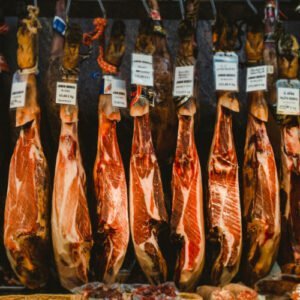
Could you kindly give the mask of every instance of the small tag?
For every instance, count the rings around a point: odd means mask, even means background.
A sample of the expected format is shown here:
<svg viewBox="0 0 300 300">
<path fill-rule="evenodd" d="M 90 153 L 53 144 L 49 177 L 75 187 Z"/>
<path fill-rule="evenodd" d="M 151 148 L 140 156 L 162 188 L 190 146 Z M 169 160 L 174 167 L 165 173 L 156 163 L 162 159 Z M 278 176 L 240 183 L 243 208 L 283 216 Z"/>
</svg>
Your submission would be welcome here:
<svg viewBox="0 0 300 300">
<path fill-rule="evenodd" d="M 112 81 L 112 104 L 114 107 L 125 108 L 127 107 L 127 99 L 126 84 L 124 80 L 122 80 L 114 78 Z"/>
<path fill-rule="evenodd" d="M 131 76 L 131 83 L 134 84 L 146 86 L 151 86 L 151 88 L 154 84 L 153 77 L 153 59 L 152 55 L 148 55 L 133 53 L 132 55 Z"/>
<path fill-rule="evenodd" d="M 267 66 L 256 66 L 258 67 L 253 67 L 247 68 L 247 78 L 246 91 L 249 92 L 266 90 L 267 88 Z"/>
<path fill-rule="evenodd" d="M 238 91 L 238 56 L 234 52 L 222 53 L 224 52 L 219 52 L 214 55 L 214 68 L 215 78 L 216 90 L 229 91 Z"/>
<path fill-rule="evenodd" d="M 103 94 L 110 95 L 112 94 L 112 84 L 114 77 L 110 75 L 104 75 L 103 78 L 103 82 L 104 80 L 103 85 L 104 85 Z"/>
<path fill-rule="evenodd" d="M 57 81 L 56 92 L 56 102 L 57 104 L 76 105 L 77 99 L 77 85 L 76 83 L 58 82 Z"/>
<path fill-rule="evenodd" d="M 194 67 L 195 66 L 192 65 L 188 66 L 184 66 L 176 67 L 175 70 L 175 75 L 173 91 L 173 96 L 191 96 L 193 95 L 194 83 Z"/>
<path fill-rule="evenodd" d="M 267 73 L 269 74 L 273 74 L 274 72 L 274 66 L 272 65 L 268 65 L 267 68 Z"/>
<path fill-rule="evenodd" d="M 299 100 L 300 102 L 299 94 L 300 96 L 300 90 L 296 88 L 292 88 L 278 87 L 277 92 L 277 114 L 290 115 L 299 115 L 300 113 L 300 105 Z"/>
<path fill-rule="evenodd" d="M 13 79 L 10 101 L 10 109 L 20 108 L 25 106 L 26 97 L 27 81 L 28 75 L 21 75 L 18 71 L 14 74 Z"/>
</svg>

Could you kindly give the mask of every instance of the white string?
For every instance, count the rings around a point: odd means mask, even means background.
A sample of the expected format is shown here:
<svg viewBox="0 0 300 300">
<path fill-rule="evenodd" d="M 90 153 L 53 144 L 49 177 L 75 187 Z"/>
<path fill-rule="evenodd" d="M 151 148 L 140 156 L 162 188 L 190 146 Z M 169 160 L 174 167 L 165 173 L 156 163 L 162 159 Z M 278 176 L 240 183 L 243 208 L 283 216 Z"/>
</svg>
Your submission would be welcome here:
<svg viewBox="0 0 300 300">
<path fill-rule="evenodd" d="M 99 5 L 102 12 L 104 18 L 106 19 L 107 16 L 106 11 L 104 7 L 103 2 L 100 0 L 98 0 Z"/>
</svg>

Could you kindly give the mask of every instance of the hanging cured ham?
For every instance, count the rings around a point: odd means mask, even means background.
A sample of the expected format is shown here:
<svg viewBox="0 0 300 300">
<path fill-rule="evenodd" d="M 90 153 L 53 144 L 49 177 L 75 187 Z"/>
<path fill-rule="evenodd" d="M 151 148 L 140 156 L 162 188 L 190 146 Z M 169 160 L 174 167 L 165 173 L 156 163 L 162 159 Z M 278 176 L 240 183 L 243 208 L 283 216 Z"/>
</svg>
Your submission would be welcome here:
<svg viewBox="0 0 300 300">
<path fill-rule="evenodd" d="M 280 235 L 279 185 L 276 164 L 273 150 L 268 135 L 266 124 L 268 120 L 268 109 L 264 91 L 255 91 L 248 94 L 249 108 L 248 119 L 244 152 L 243 179 L 243 215 L 246 226 L 246 241 L 245 246 L 246 266 L 245 270 L 247 282 L 253 283 L 262 277 L 268 274 L 276 258 L 278 250 Z M 253 27 L 252 31 L 248 32 L 247 37 L 246 52 L 248 60 L 251 65 L 259 64 L 262 60 L 264 45 L 263 41 L 264 37 L 262 31 Z"/>
<path fill-rule="evenodd" d="M 81 158 L 78 137 L 78 109 L 77 105 L 62 105 L 60 109 L 61 128 L 54 180 L 52 212 L 52 236 L 55 259 L 60 281 L 63 287 L 69 290 L 88 281 L 88 276 L 90 256 L 90 252 L 93 244 L 91 226 L 86 196 L 86 177 Z M 66 34 L 66 40 L 64 49 L 63 66 L 63 78 L 65 82 L 76 82 L 78 75 L 79 48 L 81 43 L 82 37 L 81 29 L 77 25 L 73 24 L 68 27 Z"/>
<path fill-rule="evenodd" d="M 173 194 L 171 224 L 172 237 L 178 245 L 178 255 L 175 273 L 175 280 L 181 290 L 192 290 L 197 283 L 201 274 L 204 264 L 205 242 L 203 211 L 203 201 L 201 171 L 200 164 L 195 142 L 194 131 L 194 115 L 196 111 L 196 101 L 195 97 L 185 96 L 187 97 L 176 97 L 174 100 L 178 107 L 178 116 L 179 122 L 177 143 L 175 159 L 173 166 L 172 186 Z M 195 41 L 194 33 L 194 29 L 190 21 L 185 20 L 180 24 L 179 35 L 181 41 L 176 62 L 177 66 L 190 65 L 195 65 L 194 50 Z"/>
<path fill-rule="evenodd" d="M 18 45 L 17 56 L 18 65 L 20 70 L 18 74 L 19 78 L 27 79 L 27 85 L 25 107 L 16 109 L 16 126 L 20 128 L 20 132 L 10 164 L 8 188 L 5 208 L 4 225 L 4 242 L 8 257 L 12 267 L 22 284 L 29 288 L 38 288 L 43 286 L 47 283 L 48 273 L 50 244 L 49 243 L 49 177 L 47 164 L 40 139 L 40 109 L 37 98 L 36 76 L 37 66 L 37 35 L 40 25 L 37 18 L 39 11 L 37 7 L 28 6 L 29 16 L 21 21 L 17 36 Z"/>
<path fill-rule="evenodd" d="M 280 115 L 281 147 L 281 189 L 282 211 L 282 238 L 280 256 L 280 261 L 285 272 L 300 274 L 298 265 L 300 258 L 300 236 L 299 232 L 300 228 L 299 215 L 300 191 L 300 123 L 299 116 L 285 115 Z M 282 79 L 292 80 L 297 78 L 299 68 L 298 63 L 298 59 L 299 45 L 295 36 L 284 33 L 278 42 L 279 58 L 278 62 L 279 68 L 279 74 Z"/>
<path fill-rule="evenodd" d="M 171 197 L 171 181 L 172 163 L 174 156 L 174 150 L 176 146 L 176 117 L 175 106 L 173 102 L 172 95 L 173 64 L 167 42 L 167 35 L 162 23 L 159 6 L 157 0 L 148 0 L 150 11 L 149 17 L 153 20 L 153 33 L 151 37 L 153 45 L 155 49 L 153 53 L 154 79 L 154 87 L 156 95 L 154 107 L 150 110 L 151 126 L 152 138 L 160 168 L 164 174 L 162 178 L 165 194 L 166 204 L 169 212 Z M 166 143 L 166 137 L 168 137 L 168 143 Z"/>
<path fill-rule="evenodd" d="M 98 142 L 98 148 L 97 155 L 94 167 L 94 183 L 95 193 L 97 200 L 97 233 L 95 239 L 95 249 L 97 261 L 95 268 L 95 273 L 99 275 L 98 278 L 106 283 L 113 283 L 123 263 L 126 253 L 129 240 L 129 228 L 128 207 L 127 188 L 125 174 L 122 159 L 119 148 L 116 129 L 117 123 L 122 118 L 119 109 L 112 106 L 112 96 L 103 94 L 99 98 L 98 117 L 99 115 Z M 116 75 L 125 51 L 125 36 L 124 23 L 120 21 L 113 24 L 111 36 L 104 60 L 104 31 L 107 20 L 99 18 L 94 20 L 95 31 L 86 35 L 86 40 L 99 39 L 100 47 L 98 61 L 99 66 L 106 75 Z"/>
<path fill-rule="evenodd" d="M 211 280 L 216 285 L 220 284 L 223 285 L 231 281 L 238 271 L 241 257 L 242 235 L 241 213 L 239 189 L 238 164 L 232 129 L 232 112 L 239 112 L 239 104 L 235 94 L 231 92 L 221 91 L 216 94 L 218 99 L 216 120 L 213 139 L 211 147 L 208 165 L 208 213 L 209 239 L 211 243 L 218 243 L 219 249 L 214 260 L 211 273 Z M 218 24 L 220 32 L 215 33 L 216 38 L 214 46 L 221 47 L 216 49 L 232 50 L 236 40 L 235 30 L 225 22 Z"/>
<path fill-rule="evenodd" d="M 149 112 L 149 100 L 152 93 L 150 88 L 141 86 L 135 86 L 130 110 L 130 114 L 134 117 L 134 127 L 130 165 L 130 219 L 131 233 L 136 256 L 142 269 L 149 281 L 154 285 L 166 280 L 167 272 L 167 265 L 160 248 L 158 240 L 159 234 L 163 224 L 167 222 L 167 214 L 164 201 L 164 196 L 161 179 L 160 171 L 152 142 Z M 141 25 L 139 34 L 136 44 L 136 52 L 147 54 L 153 54 L 153 48 L 151 44 L 151 30 L 148 23 Z"/>
</svg>

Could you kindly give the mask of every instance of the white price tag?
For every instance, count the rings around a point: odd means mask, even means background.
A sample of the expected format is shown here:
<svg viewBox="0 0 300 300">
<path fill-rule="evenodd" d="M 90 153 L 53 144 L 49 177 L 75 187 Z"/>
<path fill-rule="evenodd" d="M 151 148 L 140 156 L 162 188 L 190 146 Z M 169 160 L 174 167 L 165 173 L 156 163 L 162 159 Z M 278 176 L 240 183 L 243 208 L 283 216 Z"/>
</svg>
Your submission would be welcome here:
<svg viewBox="0 0 300 300">
<path fill-rule="evenodd" d="M 77 95 L 77 85 L 76 83 L 58 82 L 57 81 L 56 92 L 56 102 L 57 104 L 76 105 Z"/>
<path fill-rule="evenodd" d="M 147 55 L 134 53 L 132 55 L 131 76 L 131 83 L 134 84 L 146 86 L 152 86 L 154 85 L 153 76 L 153 58 L 151 55 Z"/>
<path fill-rule="evenodd" d="M 194 67 L 195 66 L 192 65 L 188 66 L 184 66 L 176 67 L 175 71 L 175 75 L 173 92 L 173 96 L 191 96 L 193 95 L 194 83 Z"/>
<path fill-rule="evenodd" d="M 112 94 L 112 85 L 113 79 L 114 77 L 110 75 L 104 75 L 103 77 L 104 85 L 103 94 Z"/>
<path fill-rule="evenodd" d="M 226 53 L 219 52 L 221 53 L 217 53 L 214 57 L 214 66 L 215 76 L 216 90 L 231 91 L 238 91 L 238 57 L 234 52 Z"/>
<path fill-rule="evenodd" d="M 124 80 L 117 79 L 113 79 L 112 84 L 112 105 L 115 107 L 126 108 L 127 106 L 127 99 L 126 84 Z"/>
<path fill-rule="evenodd" d="M 265 90 L 267 89 L 267 66 L 256 66 L 258 67 L 253 67 L 247 68 L 247 78 L 246 91 L 249 92 Z"/>
<path fill-rule="evenodd" d="M 10 101 L 10 107 L 11 109 L 24 107 L 25 106 L 26 94 L 27 82 L 14 82 L 12 85 Z"/>
<path fill-rule="evenodd" d="M 289 115 L 299 115 L 300 113 L 300 105 L 299 100 L 300 102 L 300 90 L 297 88 L 292 88 L 278 87 L 277 92 L 277 112 L 278 114 Z"/>
</svg>

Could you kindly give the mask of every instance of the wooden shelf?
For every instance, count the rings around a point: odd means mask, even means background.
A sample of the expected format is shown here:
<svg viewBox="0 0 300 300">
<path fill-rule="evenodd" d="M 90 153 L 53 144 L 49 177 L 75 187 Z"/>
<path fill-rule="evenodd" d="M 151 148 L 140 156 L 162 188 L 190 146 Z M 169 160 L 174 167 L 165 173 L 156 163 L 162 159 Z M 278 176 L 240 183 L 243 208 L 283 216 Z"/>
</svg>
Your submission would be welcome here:
<svg viewBox="0 0 300 300">
<path fill-rule="evenodd" d="M 147 17 L 145 10 L 141 1 L 139 0 L 102 0 L 107 12 L 108 18 L 135 19 L 141 19 Z M 253 16 L 253 13 L 247 4 L 245 0 L 215 0 L 217 8 L 233 19 L 243 19 Z M 72 3 L 70 13 L 70 17 L 87 18 L 93 18 L 102 15 L 97 0 L 73 0 Z M 159 0 L 160 4 L 161 14 L 163 19 L 179 19 L 181 17 L 178 0 Z M 288 20 L 300 20 L 300 14 L 294 11 L 298 1 L 292 0 L 280 0 L 280 9 L 288 18 Z M 37 0 L 41 10 L 40 16 L 44 17 L 53 17 L 54 14 L 55 0 Z M 202 0 L 199 16 L 200 19 L 212 19 L 212 10 L 209 0 Z M 5 16 L 16 16 L 16 2 L 19 0 L 2 0 Z M 263 16 L 264 0 L 253 0 L 252 3 L 257 9 L 260 15 Z M 33 3 L 33 1 L 26 0 L 27 3 Z"/>
</svg>

